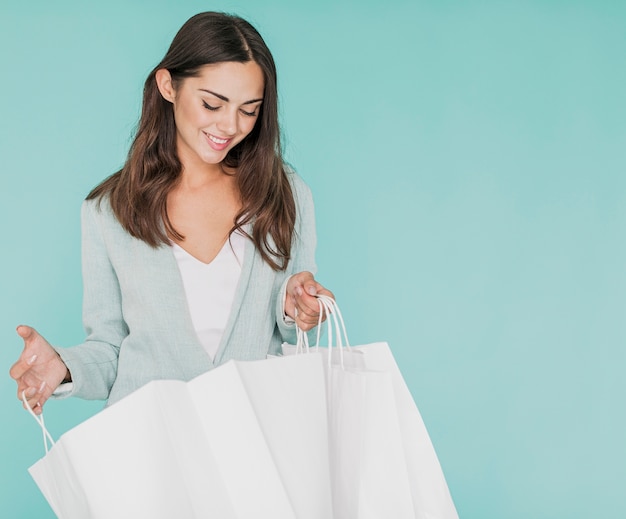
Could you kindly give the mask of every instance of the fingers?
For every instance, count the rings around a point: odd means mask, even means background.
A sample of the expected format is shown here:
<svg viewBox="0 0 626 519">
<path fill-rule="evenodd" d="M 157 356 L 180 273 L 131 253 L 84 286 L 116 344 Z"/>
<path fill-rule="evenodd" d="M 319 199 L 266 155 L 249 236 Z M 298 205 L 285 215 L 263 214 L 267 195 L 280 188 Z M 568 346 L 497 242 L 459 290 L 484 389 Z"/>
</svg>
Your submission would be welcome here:
<svg viewBox="0 0 626 519">
<path fill-rule="evenodd" d="M 17 398 L 21 401 L 25 398 L 29 406 L 37 415 L 41 414 L 43 405 L 50 395 L 46 395 L 47 385 L 45 381 L 30 382 L 22 381 L 18 384 L 18 391 Z M 25 403 L 22 407 L 26 408 Z"/>
<path fill-rule="evenodd" d="M 20 325 L 16 328 L 17 334 L 21 337 L 26 341 L 34 338 L 34 336 L 38 335 L 38 334 L 34 328 L 24 325 Z"/>
<path fill-rule="evenodd" d="M 16 380 L 23 376 L 24 373 L 28 371 L 31 367 L 38 359 L 38 355 L 34 354 L 29 354 L 25 355 L 22 355 L 14 365 L 10 368 L 9 373 L 12 378 Z"/>
<path fill-rule="evenodd" d="M 329 297 L 334 300 L 335 298 L 334 294 L 330 291 L 318 284 L 318 288 L 317 295 L 323 295 Z"/>
<path fill-rule="evenodd" d="M 46 340 L 32 327 L 21 325 L 16 328 L 17 334 L 24 340 L 24 348 L 17 361 L 9 370 L 10 376 L 16 380 L 18 388 L 18 399 L 22 400 L 23 393 L 28 404 L 36 414 L 41 414 L 43 405 L 51 395 L 55 388 L 56 379 L 61 375 L 62 368 L 60 364 L 64 365 L 56 353 Z"/>
<path fill-rule="evenodd" d="M 29 406 L 38 416 L 42 412 L 43 406 L 53 393 L 54 389 L 45 381 L 30 377 L 29 381 L 23 380 L 18 383 L 18 392 L 17 397 L 21 402 L 23 394 Z M 26 409 L 26 404 L 22 406 Z"/>
<path fill-rule="evenodd" d="M 39 399 L 35 398 L 27 398 L 28 407 L 23 403 L 21 396 L 19 397 L 22 402 L 22 407 L 27 410 L 29 408 L 34 414 L 38 416 L 43 413 L 43 405 Z"/>
<path fill-rule="evenodd" d="M 9 373 L 12 378 L 16 380 L 22 376 L 36 361 L 38 357 L 33 348 L 33 342 L 39 335 L 32 327 L 21 325 L 16 328 L 17 333 L 24 341 L 24 348 L 17 362 L 10 368 Z"/>
<path fill-rule="evenodd" d="M 317 325 L 319 321 L 320 307 L 318 300 L 316 296 L 321 295 L 325 295 L 334 299 L 334 295 L 315 280 L 313 276 L 310 272 L 302 272 L 292 276 L 288 284 L 288 298 L 291 305 L 295 311 L 295 318 L 297 326 L 304 331 L 308 331 Z"/>
</svg>

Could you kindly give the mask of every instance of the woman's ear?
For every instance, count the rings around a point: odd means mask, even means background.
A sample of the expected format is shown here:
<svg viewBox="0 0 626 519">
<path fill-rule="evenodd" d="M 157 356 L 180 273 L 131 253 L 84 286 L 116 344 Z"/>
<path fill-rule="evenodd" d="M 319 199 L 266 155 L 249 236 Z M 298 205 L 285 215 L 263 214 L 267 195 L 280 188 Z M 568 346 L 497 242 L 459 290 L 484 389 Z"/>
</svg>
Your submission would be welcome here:
<svg viewBox="0 0 626 519">
<path fill-rule="evenodd" d="M 176 94 L 174 86 L 172 82 L 171 74 L 168 70 L 163 68 L 156 71 L 155 76 L 157 86 L 163 98 L 168 101 L 173 103 L 175 99 L 175 94 Z"/>
</svg>

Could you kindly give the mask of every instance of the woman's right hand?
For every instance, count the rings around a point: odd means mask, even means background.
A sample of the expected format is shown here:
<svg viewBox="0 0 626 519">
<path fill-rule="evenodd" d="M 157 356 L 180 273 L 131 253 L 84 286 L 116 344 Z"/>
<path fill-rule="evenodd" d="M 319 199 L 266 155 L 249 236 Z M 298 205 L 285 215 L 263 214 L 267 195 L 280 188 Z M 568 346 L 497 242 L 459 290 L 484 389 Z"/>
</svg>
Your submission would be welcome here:
<svg viewBox="0 0 626 519">
<path fill-rule="evenodd" d="M 10 369 L 10 376 L 17 381 L 18 389 L 18 397 L 21 401 L 23 391 L 29 404 L 37 416 L 41 413 L 45 402 L 62 382 L 69 379 L 69 370 L 58 354 L 46 340 L 33 328 L 22 325 L 17 327 L 17 333 L 24 341 L 24 349 L 18 360 Z"/>
</svg>

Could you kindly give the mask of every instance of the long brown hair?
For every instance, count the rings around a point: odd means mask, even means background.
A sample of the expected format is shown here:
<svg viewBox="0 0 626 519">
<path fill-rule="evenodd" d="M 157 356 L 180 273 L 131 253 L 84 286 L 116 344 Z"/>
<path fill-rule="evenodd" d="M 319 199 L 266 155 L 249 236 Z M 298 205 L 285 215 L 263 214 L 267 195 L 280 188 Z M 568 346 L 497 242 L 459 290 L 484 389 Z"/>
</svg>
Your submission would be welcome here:
<svg viewBox="0 0 626 519">
<path fill-rule="evenodd" d="M 193 16 L 179 30 L 164 58 L 149 75 L 144 86 L 142 111 L 136 134 L 123 168 L 93 189 L 86 199 L 99 199 L 108 196 L 113 212 L 127 232 L 154 247 L 170 243 L 170 237 L 180 240 L 185 239 L 173 226 L 167 214 L 167 195 L 179 180 L 182 168 L 176 149 L 176 130 L 172 105 L 161 96 L 155 78 L 156 71 L 163 68 L 169 71 L 174 83 L 197 76 L 202 66 L 222 62 L 256 62 L 263 71 L 265 83 L 263 100 L 255 126 L 248 136 L 227 154 L 224 165 L 236 169 L 235 176 L 243 206 L 233 223 L 233 231 L 253 222 L 251 238 L 262 257 L 275 270 L 284 270 L 289 262 L 296 215 L 295 201 L 282 159 L 278 118 L 276 67 L 272 56 L 263 39 L 253 26 L 241 18 L 223 13 L 205 12 Z"/>
</svg>

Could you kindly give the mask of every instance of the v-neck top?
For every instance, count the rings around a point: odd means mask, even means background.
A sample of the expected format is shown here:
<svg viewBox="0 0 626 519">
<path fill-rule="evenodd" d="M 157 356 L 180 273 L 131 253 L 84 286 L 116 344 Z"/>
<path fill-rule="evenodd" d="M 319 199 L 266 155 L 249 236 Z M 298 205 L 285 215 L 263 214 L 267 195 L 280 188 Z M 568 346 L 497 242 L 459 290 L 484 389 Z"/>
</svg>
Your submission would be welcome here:
<svg viewBox="0 0 626 519">
<path fill-rule="evenodd" d="M 241 233 L 235 232 L 226 241 L 217 255 L 210 263 L 205 263 L 198 259 L 176 243 L 172 243 L 172 250 L 180 271 L 189 310 L 194 329 L 200 342 L 209 356 L 213 361 L 217 351 L 229 317 L 238 283 L 241 275 L 246 239 Z"/>
</svg>

